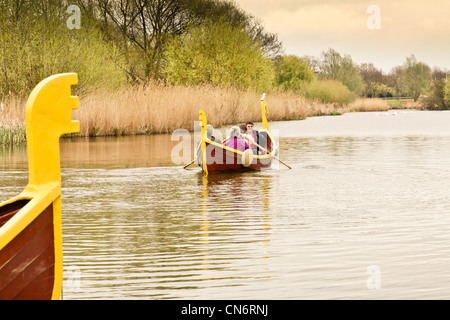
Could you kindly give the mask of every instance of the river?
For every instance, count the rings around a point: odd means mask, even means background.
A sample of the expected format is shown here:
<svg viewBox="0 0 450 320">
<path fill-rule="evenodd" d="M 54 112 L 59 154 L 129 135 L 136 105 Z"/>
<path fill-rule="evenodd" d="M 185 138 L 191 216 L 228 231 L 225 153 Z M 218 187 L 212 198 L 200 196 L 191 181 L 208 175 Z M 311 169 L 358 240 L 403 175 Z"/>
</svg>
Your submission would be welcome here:
<svg viewBox="0 0 450 320">
<path fill-rule="evenodd" d="M 171 161 L 171 152 L 176 143 L 169 135 L 105 138 L 63 139 L 61 145 L 64 270 L 63 299 L 76 299 L 450 299 L 450 112 L 397 110 L 387 112 L 349 113 L 339 116 L 315 117 L 300 121 L 276 122 L 269 124 L 279 135 L 280 157 L 292 170 L 276 162 L 270 171 L 202 177 L 197 166 L 185 170 Z M 26 152 L 24 148 L 0 149 L 0 202 L 23 191 L 28 179 Z"/>
</svg>

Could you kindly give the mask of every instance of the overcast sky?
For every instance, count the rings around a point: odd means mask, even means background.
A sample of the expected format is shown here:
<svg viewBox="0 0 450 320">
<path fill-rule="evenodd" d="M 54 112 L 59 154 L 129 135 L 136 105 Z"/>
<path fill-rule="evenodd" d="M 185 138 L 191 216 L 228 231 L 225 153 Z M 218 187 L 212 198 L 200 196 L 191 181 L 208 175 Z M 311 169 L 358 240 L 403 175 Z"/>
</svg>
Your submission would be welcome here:
<svg viewBox="0 0 450 320">
<path fill-rule="evenodd" d="M 450 0 L 375 0 L 371 1 L 361 0 L 234 0 L 240 7 L 262 20 L 267 31 L 277 33 L 282 42 L 286 54 L 294 54 L 300 56 L 309 55 L 319 57 L 323 51 L 332 48 L 342 54 L 349 54 L 356 63 L 372 62 L 377 67 L 388 73 L 393 67 L 403 64 L 408 56 L 414 54 L 418 60 L 426 63 L 432 67 L 437 66 L 443 69 L 450 69 Z M 374 9 L 367 11 L 374 6 L 379 10 L 379 16 Z"/>
</svg>

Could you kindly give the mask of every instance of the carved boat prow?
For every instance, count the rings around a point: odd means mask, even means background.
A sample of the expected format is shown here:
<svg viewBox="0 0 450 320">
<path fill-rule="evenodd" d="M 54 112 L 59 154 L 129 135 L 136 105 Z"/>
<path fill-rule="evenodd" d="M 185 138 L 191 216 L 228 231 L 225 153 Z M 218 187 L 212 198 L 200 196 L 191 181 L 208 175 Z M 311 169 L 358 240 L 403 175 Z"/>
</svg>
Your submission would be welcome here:
<svg viewBox="0 0 450 320">
<path fill-rule="evenodd" d="M 35 300 L 60 299 L 63 278 L 62 265 L 61 183 L 59 139 L 64 134 L 79 132 L 80 128 L 78 121 L 72 121 L 72 110 L 78 108 L 78 97 L 71 96 L 71 86 L 78 84 L 78 76 L 74 73 L 53 75 L 39 83 L 31 93 L 26 106 L 26 121 L 29 174 L 29 182 L 25 189 L 20 195 L 0 204 L 0 299 L 5 300 L 19 299 L 24 300 Z"/>
</svg>

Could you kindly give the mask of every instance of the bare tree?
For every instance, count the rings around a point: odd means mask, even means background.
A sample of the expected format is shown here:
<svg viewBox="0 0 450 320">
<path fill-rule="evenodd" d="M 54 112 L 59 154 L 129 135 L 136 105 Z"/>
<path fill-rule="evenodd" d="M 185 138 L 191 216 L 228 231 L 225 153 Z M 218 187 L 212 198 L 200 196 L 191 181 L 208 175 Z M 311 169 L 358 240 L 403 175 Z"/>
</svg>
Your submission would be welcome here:
<svg viewBox="0 0 450 320">
<path fill-rule="evenodd" d="M 226 21 L 232 25 L 238 25 L 247 31 L 254 41 L 258 42 L 269 56 L 274 56 L 281 52 L 282 46 L 276 34 L 266 32 L 261 22 L 241 9 L 237 7 L 235 3 L 227 0 L 94 0 L 96 14 L 101 21 L 104 29 L 112 39 L 119 37 L 114 32 L 119 31 L 123 49 L 128 63 L 132 60 L 131 55 L 137 50 L 140 62 L 143 66 L 144 73 L 143 77 L 161 78 L 164 65 L 164 51 L 168 39 L 185 33 L 188 28 L 199 25 L 206 19 L 218 19 L 225 16 Z M 77 0 L 85 11 L 93 1 L 84 0 Z M 137 76 L 132 63 L 128 74 L 133 78 Z"/>
<path fill-rule="evenodd" d="M 360 74 L 364 80 L 365 86 L 363 93 L 365 96 L 374 97 L 376 96 L 377 87 L 381 84 L 384 84 L 384 76 L 382 71 L 374 66 L 373 63 L 364 63 L 359 66 Z"/>
</svg>

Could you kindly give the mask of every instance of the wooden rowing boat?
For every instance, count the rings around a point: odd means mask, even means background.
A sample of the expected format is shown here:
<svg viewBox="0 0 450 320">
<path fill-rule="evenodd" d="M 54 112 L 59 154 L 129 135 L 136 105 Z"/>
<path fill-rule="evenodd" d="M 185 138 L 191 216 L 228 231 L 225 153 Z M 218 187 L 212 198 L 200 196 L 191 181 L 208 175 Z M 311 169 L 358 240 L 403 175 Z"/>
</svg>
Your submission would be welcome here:
<svg viewBox="0 0 450 320">
<path fill-rule="evenodd" d="M 202 128 L 202 140 L 197 153 L 197 161 L 199 165 L 203 170 L 203 174 L 214 173 L 241 172 L 256 170 L 260 170 L 270 168 L 274 157 L 276 157 L 277 149 L 275 141 L 270 133 L 267 118 L 267 102 L 264 94 L 261 100 L 262 121 L 263 129 L 259 131 L 260 141 L 264 141 L 264 146 L 258 146 L 263 150 L 261 154 L 253 154 L 251 150 L 241 151 L 228 147 L 220 143 L 208 139 L 206 132 L 207 120 L 205 112 L 201 110 L 199 113 L 200 124 Z"/>
<path fill-rule="evenodd" d="M 51 76 L 38 84 L 29 97 L 26 107 L 26 123 L 29 169 L 29 182 L 24 191 L 18 196 L 0 204 L 0 300 L 35 300 L 60 299 L 62 287 L 62 237 L 61 214 L 61 187 L 59 141 L 62 134 L 79 132 L 79 121 L 71 121 L 71 110 L 78 108 L 78 97 L 71 96 L 71 86 L 78 83 L 77 74 L 71 73 Z"/>
</svg>

